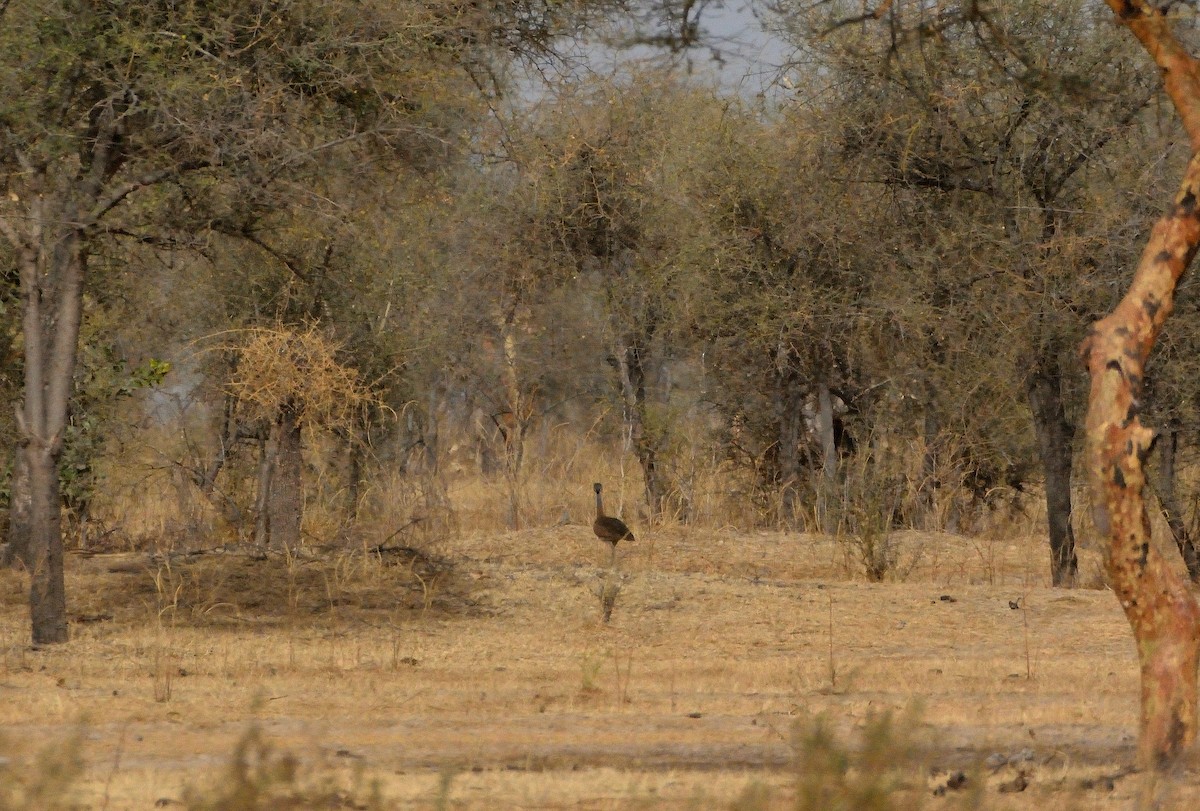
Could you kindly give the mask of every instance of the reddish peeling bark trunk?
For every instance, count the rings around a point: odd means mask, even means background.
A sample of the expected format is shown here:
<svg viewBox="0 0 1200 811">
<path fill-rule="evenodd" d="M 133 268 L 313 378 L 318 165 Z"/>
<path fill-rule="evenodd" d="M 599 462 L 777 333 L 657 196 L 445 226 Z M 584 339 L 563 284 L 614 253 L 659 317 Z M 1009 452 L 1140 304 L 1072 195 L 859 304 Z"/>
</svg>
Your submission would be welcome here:
<svg viewBox="0 0 1200 811">
<path fill-rule="evenodd" d="M 1156 223 L 1126 295 L 1110 315 L 1095 324 L 1082 349 L 1092 378 L 1087 419 L 1087 463 L 1094 493 L 1094 517 L 1097 528 L 1110 539 L 1106 566 L 1114 590 L 1133 630 L 1141 671 L 1141 713 L 1139 758 L 1145 767 L 1162 768 L 1174 761 L 1195 742 L 1197 730 L 1197 665 L 1200 658 L 1200 609 L 1185 580 L 1174 572 L 1151 542 L 1149 516 L 1142 492 L 1146 482 L 1143 464 L 1151 449 L 1154 432 L 1141 424 L 1138 413 L 1146 360 L 1172 308 L 1176 283 L 1194 258 L 1200 239 L 1200 66 L 1181 45 L 1162 9 L 1137 0 L 1106 0 L 1120 21 L 1129 27 L 1162 72 L 1164 86 L 1188 132 L 1193 153 L 1172 209 Z"/>
<path fill-rule="evenodd" d="M 1143 495 L 1145 480 L 1143 463 L 1150 451 L 1155 432 L 1140 423 L 1138 408 L 1146 360 L 1173 304 L 1174 287 L 1200 245 L 1200 156 L 1193 156 L 1174 208 L 1156 224 L 1126 296 L 1111 314 L 1095 324 L 1083 348 L 1092 379 L 1086 425 L 1088 466 L 1094 491 L 1096 527 L 1109 537 L 1108 572 L 1114 590 L 1131 625 L 1137 645 L 1142 680 L 1140 758 L 1145 767 L 1162 767 L 1174 760 L 1195 741 L 1197 722 L 1197 665 L 1200 654 L 1200 609 L 1186 582 L 1166 562 L 1151 541 L 1149 517 Z"/>
</svg>

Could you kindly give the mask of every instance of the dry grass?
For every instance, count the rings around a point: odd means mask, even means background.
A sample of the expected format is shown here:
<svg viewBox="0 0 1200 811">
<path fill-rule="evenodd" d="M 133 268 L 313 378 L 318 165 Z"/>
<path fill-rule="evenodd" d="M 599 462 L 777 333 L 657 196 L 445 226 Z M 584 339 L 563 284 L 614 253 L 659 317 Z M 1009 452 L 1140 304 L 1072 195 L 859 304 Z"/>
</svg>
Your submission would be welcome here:
<svg viewBox="0 0 1200 811">
<path fill-rule="evenodd" d="M 1131 763 L 1137 712 L 1136 661 L 1125 620 L 1108 591 L 1047 589 L 1045 541 L 1036 537 L 983 540 L 907 532 L 895 537 L 907 581 L 870 585 L 844 544 L 809 535 L 649 529 L 620 551 L 621 588 L 611 623 L 602 624 L 598 596 L 609 552 L 581 524 L 552 529 L 445 539 L 437 556 L 398 555 L 388 561 L 360 553 L 294 559 L 218 554 L 154 558 L 138 554 L 73 556 L 69 562 L 73 641 L 64 647 L 30 650 L 21 576 L 0 574 L 4 701 L 0 712 L 14 765 L 34 756 L 27 742 L 66 741 L 83 722 L 82 772 L 69 797 L 80 808 L 137 809 L 209 795 L 230 782 L 222 771 L 249 728 L 294 768 L 295 780 L 320 786 L 321 807 L 368 807 L 373 783 L 391 808 L 803 808 L 804 782 L 796 777 L 797 760 L 808 730 L 824 716 L 834 736 L 821 757 L 834 764 L 868 718 L 921 703 L 920 722 L 904 724 L 916 751 L 890 796 L 899 804 L 845 807 L 1130 808 L 1139 782 L 1122 771 Z M 1200 777 L 1186 769 L 1167 785 L 1174 808 L 1200 800 Z M 933 796 L 960 769 L 983 791 L 977 798 L 964 788 Z M 1028 778 L 1025 792 L 999 792 L 1021 772 Z M 976 765 L 991 755 L 1016 758 L 993 770 Z"/>
</svg>

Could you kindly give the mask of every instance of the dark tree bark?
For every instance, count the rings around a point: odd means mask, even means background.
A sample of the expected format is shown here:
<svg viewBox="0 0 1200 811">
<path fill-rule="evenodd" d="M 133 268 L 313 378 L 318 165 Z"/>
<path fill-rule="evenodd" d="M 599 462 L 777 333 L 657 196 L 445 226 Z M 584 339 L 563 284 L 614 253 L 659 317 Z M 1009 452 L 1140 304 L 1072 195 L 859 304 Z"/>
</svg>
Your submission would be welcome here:
<svg viewBox="0 0 1200 811">
<path fill-rule="evenodd" d="M 946 444 L 942 435 L 942 422 L 939 404 L 940 394 L 933 375 L 928 371 L 922 385 L 923 405 L 923 416 L 922 427 L 924 448 L 918 494 L 919 508 L 923 514 L 922 519 L 928 529 L 943 529 L 938 525 L 936 497 L 941 487 L 939 467 L 946 462 L 941 458 Z M 945 365 L 947 353 L 944 341 L 934 328 L 927 337 L 927 348 L 930 368 L 939 368 Z M 949 305 L 951 300 L 948 286 L 935 279 L 929 302 L 936 313 Z M 957 531 L 956 520 L 951 520 L 946 528 L 952 532 Z"/>
<path fill-rule="evenodd" d="M 273 475 L 273 452 L 266 438 L 261 438 L 258 443 L 259 447 L 259 460 L 257 472 L 257 483 L 254 510 L 255 520 L 255 544 L 262 549 L 266 549 L 270 544 L 271 537 L 270 528 L 270 513 L 269 504 Z"/>
<path fill-rule="evenodd" d="M 646 500 L 652 519 L 662 516 L 666 499 L 665 487 L 659 470 L 657 442 L 646 425 L 647 407 L 645 355 L 645 341 L 634 339 L 617 344 L 615 355 L 616 365 L 623 402 L 623 415 L 634 451 L 643 473 Z"/>
<path fill-rule="evenodd" d="M 63 568 L 63 549 L 61 541 L 61 506 L 57 470 L 56 456 L 50 448 L 38 447 L 28 454 L 32 497 L 31 546 L 30 574 L 31 578 L 30 602 L 33 644 L 61 643 L 67 641 L 68 635 Z"/>
<path fill-rule="evenodd" d="M 827 381 L 823 377 L 818 380 L 817 386 L 816 431 L 822 453 L 819 505 L 820 509 L 819 522 L 823 533 L 832 534 L 836 528 L 834 511 L 830 507 L 836 489 L 838 473 L 838 452 L 835 433 L 832 397 Z"/>
<path fill-rule="evenodd" d="M 799 371 L 796 367 L 791 351 L 782 344 L 776 348 L 773 377 L 776 433 L 776 445 L 775 452 L 777 481 L 771 483 L 779 489 L 781 517 L 786 522 L 794 522 L 800 511 L 801 505 L 800 483 L 803 479 L 804 461 L 801 448 L 806 434 L 804 407 L 804 389 Z"/>
<path fill-rule="evenodd" d="M 1052 585 L 1060 587 L 1073 587 L 1077 576 L 1078 567 L 1072 523 L 1072 498 L 1071 485 L 1073 429 L 1066 419 L 1062 396 L 1061 370 L 1055 358 L 1047 352 L 1026 380 L 1026 391 L 1031 410 L 1044 473 L 1051 562 Z"/>
<path fill-rule="evenodd" d="M 271 481 L 267 503 L 270 546 L 290 551 L 300 548 L 303 511 L 302 468 L 302 433 L 298 410 L 294 404 L 286 403 L 281 409 L 276 425 Z"/>
<path fill-rule="evenodd" d="M 939 478 L 939 457 L 943 448 L 942 431 L 935 390 L 933 384 L 928 382 L 925 386 L 922 421 L 923 451 L 918 496 L 918 502 L 923 522 L 928 529 L 943 529 L 938 523 L 936 513 L 937 507 L 936 496 L 941 486 Z M 957 522 L 952 517 L 944 528 L 950 532 L 957 532 Z"/>
<path fill-rule="evenodd" d="M 346 518 L 347 527 L 352 527 L 357 522 L 363 477 L 363 447 L 360 439 L 352 432 L 348 434 L 346 451 L 347 455 Z"/>
</svg>

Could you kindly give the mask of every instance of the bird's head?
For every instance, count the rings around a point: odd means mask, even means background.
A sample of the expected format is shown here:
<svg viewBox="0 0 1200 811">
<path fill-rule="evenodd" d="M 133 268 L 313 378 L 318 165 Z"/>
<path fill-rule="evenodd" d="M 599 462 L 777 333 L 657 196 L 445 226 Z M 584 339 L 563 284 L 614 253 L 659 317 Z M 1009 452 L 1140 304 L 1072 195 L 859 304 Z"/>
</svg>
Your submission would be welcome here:
<svg viewBox="0 0 1200 811">
<path fill-rule="evenodd" d="M 593 489 L 596 494 L 600 494 L 602 489 L 602 484 L 597 482 L 593 484 Z"/>
</svg>

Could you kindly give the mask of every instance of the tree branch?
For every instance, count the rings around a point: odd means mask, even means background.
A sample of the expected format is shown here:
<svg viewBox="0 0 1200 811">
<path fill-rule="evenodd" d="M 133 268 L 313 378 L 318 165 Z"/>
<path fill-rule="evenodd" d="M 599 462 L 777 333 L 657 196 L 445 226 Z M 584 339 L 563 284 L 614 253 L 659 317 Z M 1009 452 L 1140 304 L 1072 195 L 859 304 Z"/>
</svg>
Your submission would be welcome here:
<svg viewBox="0 0 1200 811">
<path fill-rule="evenodd" d="M 1143 0 L 1105 0 L 1118 19 L 1127 26 L 1161 70 L 1163 84 L 1174 105 L 1189 136 L 1193 153 L 1200 149 L 1200 70 L 1196 61 L 1177 39 L 1164 11 Z"/>
<path fill-rule="evenodd" d="M 301 270 L 297 264 L 249 230 L 231 232 L 229 235 L 244 239 L 259 248 L 278 261 L 300 280 L 306 284 L 311 283 L 308 275 Z"/>
<path fill-rule="evenodd" d="M 93 201 L 98 197 L 104 182 L 119 168 L 120 162 L 113 154 L 120 133 L 114 108 L 114 98 L 110 97 L 99 113 L 89 162 L 84 160 L 81 154 L 81 163 L 87 167 L 87 173 L 81 185 L 81 189 L 84 201 Z"/>
<path fill-rule="evenodd" d="M 214 162 L 206 160 L 183 161 L 175 166 L 149 172 L 119 187 L 108 196 L 95 205 L 80 226 L 80 230 L 89 230 L 95 227 L 102 218 L 131 194 L 140 189 L 160 183 L 187 173 L 215 166 Z"/>
<path fill-rule="evenodd" d="M 894 0 L 884 0 L 874 9 L 868 9 L 861 14 L 845 18 L 837 21 L 820 33 L 822 37 L 840 28 L 859 23 L 868 21 L 881 19 L 891 8 Z"/>
</svg>

